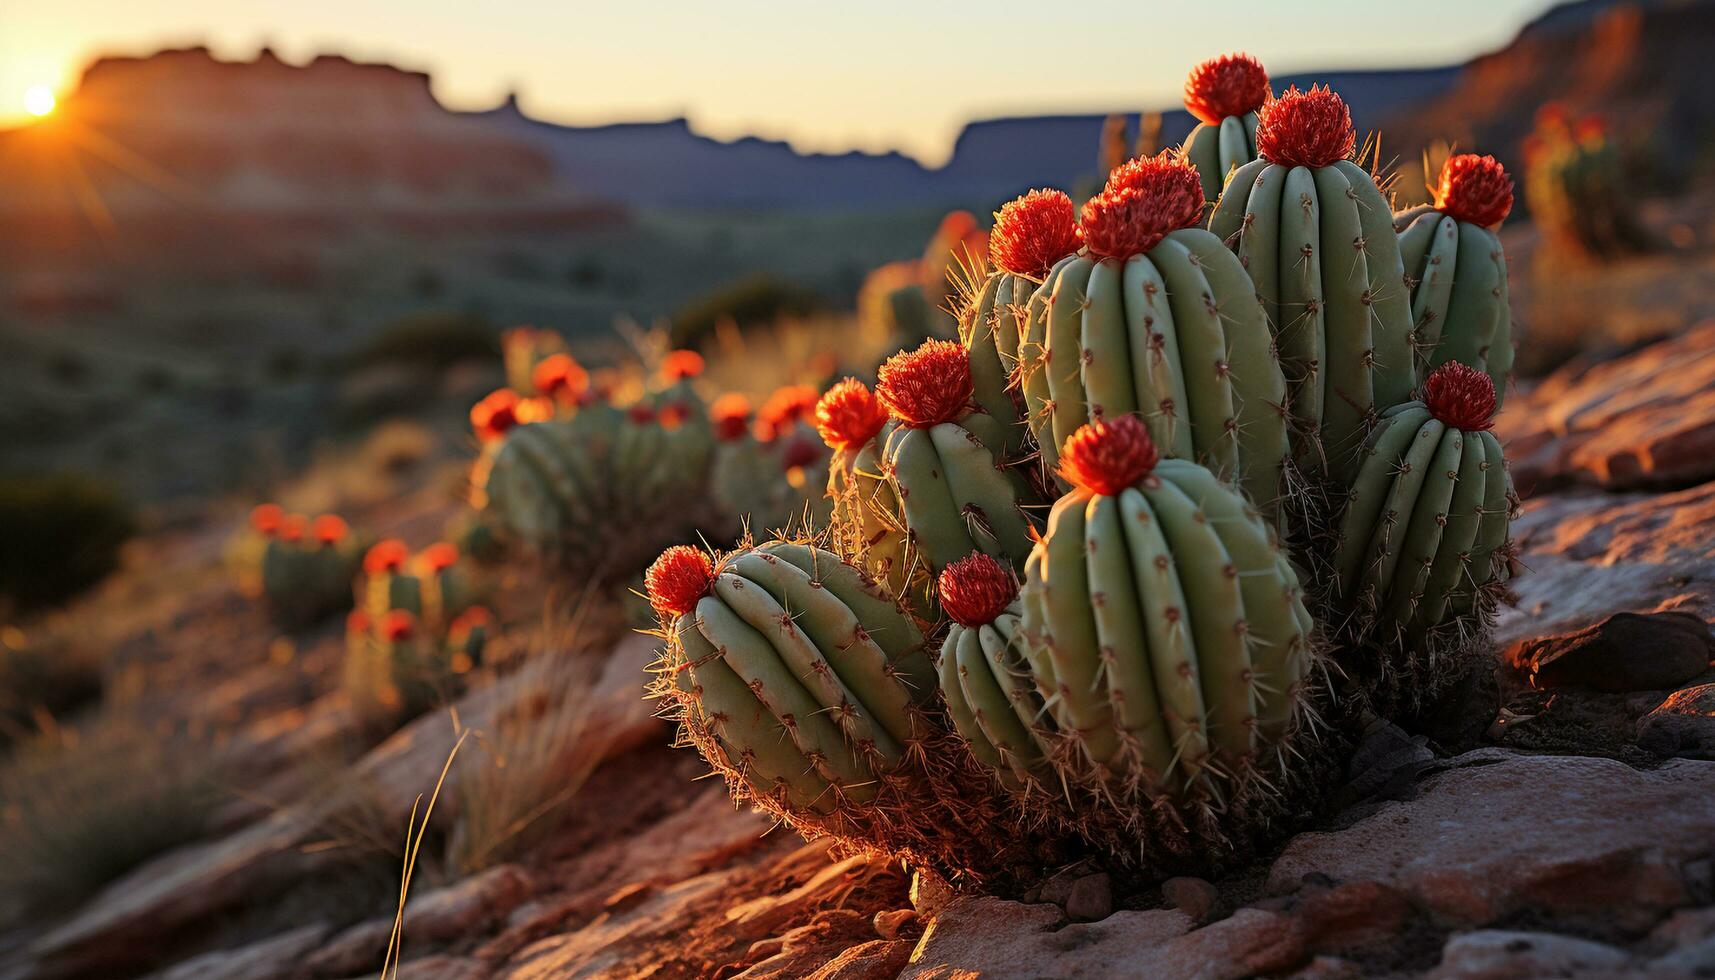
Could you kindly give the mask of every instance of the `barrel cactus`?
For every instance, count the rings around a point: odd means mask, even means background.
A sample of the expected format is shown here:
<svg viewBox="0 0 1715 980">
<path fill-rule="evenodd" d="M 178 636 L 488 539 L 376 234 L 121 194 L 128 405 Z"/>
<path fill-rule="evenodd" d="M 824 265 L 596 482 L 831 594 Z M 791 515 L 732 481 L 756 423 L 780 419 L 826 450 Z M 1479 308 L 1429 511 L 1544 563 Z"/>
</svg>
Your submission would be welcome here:
<svg viewBox="0 0 1715 980">
<path fill-rule="evenodd" d="M 882 444 L 882 465 L 899 507 L 899 521 L 907 530 L 910 549 L 919 552 L 931 573 L 977 549 L 1020 565 L 1029 551 L 1037 521 L 1030 508 L 1038 506 L 1039 496 L 1002 449 L 1009 439 L 1005 422 L 983 412 L 975 403 L 970 354 L 955 341 L 929 340 L 913 351 L 896 354 L 881 366 L 875 394 L 893 419 Z"/>
<path fill-rule="evenodd" d="M 1046 697 L 1047 719 L 1062 748 L 1043 756 L 1054 771 L 1047 785 L 1074 787 L 1069 818 L 1106 846 L 1147 864 L 1181 858 L 1199 849 L 1212 865 L 1276 815 L 1284 792 L 1311 754 L 1295 743 L 1309 738 L 1316 703 L 1311 676 L 1314 628 L 1296 574 L 1267 525 L 1235 490 L 1194 461 L 1158 458 L 1146 427 L 1133 415 L 1081 426 L 1064 446 L 1060 464 L 1073 490 L 1054 505 L 1046 532 L 1026 563 L 1019 627 L 1033 680 Z"/>
<path fill-rule="evenodd" d="M 1080 249 L 1081 237 L 1074 205 L 1066 194 L 1057 190 L 1034 190 L 1004 205 L 994 216 L 995 223 L 988 241 L 991 271 L 976 291 L 960 322 L 960 339 L 970 353 L 975 402 L 993 418 L 1006 424 L 1007 440 L 1002 451 L 1013 457 L 1023 452 L 1030 433 L 1022 421 L 1018 382 L 1019 344 L 1032 296 L 1055 265 Z"/>
<path fill-rule="evenodd" d="M 808 386 L 792 385 L 775 390 L 759 409 L 754 424 L 744 431 L 732 416 L 719 425 L 723 433 L 714 460 L 711 479 L 712 491 L 721 509 L 758 532 L 805 525 L 820 527 L 827 523 L 830 507 L 826 498 L 828 451 L 811 423 L 818 393 Z M 736 411 L 737 402 L 728 400 L 727 411 Z"/>
<path fill-rule="evenodd" d="M 363 559 L 364 577 L 357 587 L 357 605 L 347 622 L 344 680 L 347 693 L 361 714 L 371 722 L 396 721 L 453 698 L 463 687 L 463 676 L 480 662 L 482 651 L 492 629 L 492 618 L 478 602 L 481 590 L 452 544 L 440 541 L 413 555 L 403 541 L 385 538 L 370 548 Z"/>
<path fill-rule="evenodd" d="M 1453 361 L 1433 371 L 1417 399 L 1389 409 L 1369 443 L 1330 548 L 1333 575 L 1330 619 L 1337 637 L 1354 649 L 1343 666 L 1369 688 L 1382 705 L 1401 698 L 1417 700 L 1453 675 L 1442 657 L 1469 653 L 1490 624 L 1506 579 L 1510 518 L 1515 505 L 1499 441 L 1490 430 L 1496 404 L 1494 382 L 1481 371 Z"/>
<path fill-rule="evenodd" d="M 1396 215 L 1400 247 L 1409 282 L 1420 371 L 1423 375 L 1451 360 L 1488 372 L 1496 389 L 1497 406 L 1502 401 L 1513 357 L 1507 264 L 1496 230 L 1513 205 L 1513 182 L 1502 165 L 1491 156 L 1460 154 L 1449 157 L 1441 168 L 1433 204 Z"/>
<path fill-rule="evenodd" d="M 935 674 L 924 649 L 925 637 L 911 616 L 855 566 L 810 545 L 777 541 L 715 557 L 687 546 L 670 547 L 649 569 L 645 581 L 667 643 L 653 690 L 680 724 L 682 737 L 724 778 L 735 800 L 760 807 L 808 837 L 831 836 L 846 847 L 902 855 L 942 873 L 992 870 L 1018 860 L 1023 835 L 1006 833 L 1004 801 L 986 793 L 963 790 L 973 773 L 935 711 Z"/>
<path fill-rule="evenodd" d="M 1415 384 L 1410 296 L 1389 206 L 1371 174 L 1353 160 L 1355 137 L 1347 105 L 1328 88 L 1313 86 L 1307 93 L 1292 88 L 1260 110 L 1256 136 L 1259 158 L 1233 173 L 1208 225 L 1240 257 L 1271 324 L 1291 392 L 1291 414 L 1299 435 L 1296 456 L 1346 478 L 1380 412 L 1407 399 Z"/>
<path fill-rule="evenodd" d="M 886 480 L 881 441 L 889 421 L 888 412 L 868 387 L 853 377 L 834 384 L 818 401 L 815 418 L 817 430 L 832 452 L 827 493 L 832 506 L 830 528 L 834 550 L 863 569 L 895 597 L 924 609 L 917 600 L 926 598 L 927 571 L 911 549 L 909 535 L 900 518 L 899 502 L 892 485 Z"/>
<path fill-rule="evenodd" d="M 1086 251 L 1058 262 L 1031 306 L 1021 350 L 1023 391 L 1045 466 L 1054 469 L 1058 448 L 1083 423 L 1140 413 L 1164 454 L 1203 463 L 1223 479 L 1238 481 L 1261 507 L 1272 510 L 1281 494 L 1283 460 L 1287 454 L 1286 385 L 1255 288 L 1241 266 L 1216 237 L 1197 227 L 1203 212 L 1203 191 L 1197 171 L 1169 151 L 1155 157 L 1137 158 L 1113 173 L 1103 192 L 1083 205 L 1082 228 Z"/>
<path fill-rule="evenodd" d="M 352 581 L 361 553 L 344 519 L 328 513 L 310 520 L 301 515 L 273 511 L 265 505 L 252 514 L 252 526 L 263 541 L 259 552 L 251 551 L 258 563 L 251 572 L 271 613 L 283 624 L 292 627 L 304 626 L 350 605 Z"/>
<path fill-rule="evenodd" d="M 1228 175 L 1256 159 L 1257 112 L 1272 96 L 1269 78 L 1259 60 L 1239 52 L 1211 59 L 1193 68 L 1184 86 L 1184 106 L 1198 121 L 1184 144 L 1185 156 L 1200 174 L 1205 200 L 1211 204 L 1219 198 Z"/>
</svg>

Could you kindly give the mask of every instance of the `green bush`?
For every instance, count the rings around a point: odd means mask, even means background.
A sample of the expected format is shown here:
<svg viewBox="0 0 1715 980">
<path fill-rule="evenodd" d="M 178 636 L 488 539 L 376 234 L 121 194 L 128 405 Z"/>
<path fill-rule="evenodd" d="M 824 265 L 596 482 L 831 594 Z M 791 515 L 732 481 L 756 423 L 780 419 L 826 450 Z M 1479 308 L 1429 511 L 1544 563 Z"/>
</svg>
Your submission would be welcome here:
<svg viewBox="0 0 1715 980">
<path fill-rule="evenodd" d="M 109 484 L 91 477 L 70 472 L 45 476 L 0 477 L 0 560 L 0 607 L 27 611 L 58 604 L 97 582 L 118 566 L 120 548 L 136 529 L 132 513 Z"/>
<path fill-rule="evenodd" d="M 461 361 L 474 359 L 498 361 L 500 353 L 498 332 L 487 320 L 479 316 L 452 311 L 425 311 L 400 317 L 381 326 L 369 340 L 348 357 L 348 368 L 359 369 L 384 364 L 423 365 L 439 370 Z"/>
<path fill-rule="evenodd" d="M 729 319 L 741 328 L 774 322 L 785 316 L 803 316 L 822 311 L 825 305 L 817 294 L 805 288 L 782 282 L 767 274 L 759 274 L 721 287 L 686 304 L 672 316 L 672 341 L 676 347 L 695 347 L 711 335 L 721 321 Z"/>
</svg>

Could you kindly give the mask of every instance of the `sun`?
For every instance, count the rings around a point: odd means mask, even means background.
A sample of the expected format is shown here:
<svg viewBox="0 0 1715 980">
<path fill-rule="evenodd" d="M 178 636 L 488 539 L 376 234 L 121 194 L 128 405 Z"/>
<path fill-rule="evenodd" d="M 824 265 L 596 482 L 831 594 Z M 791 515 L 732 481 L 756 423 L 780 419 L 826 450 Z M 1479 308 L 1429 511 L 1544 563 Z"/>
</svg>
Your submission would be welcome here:
<svg viewBox="0 0 1715 980">
<path fill-rule="evenodd" d="M 32 115 L 38 117 L 45 117 L 52 113 L 56 104 L 56 100 L 51 88 L 45 85 L 32 85 L 24 92 L 24 107 Z"/>
</svg>

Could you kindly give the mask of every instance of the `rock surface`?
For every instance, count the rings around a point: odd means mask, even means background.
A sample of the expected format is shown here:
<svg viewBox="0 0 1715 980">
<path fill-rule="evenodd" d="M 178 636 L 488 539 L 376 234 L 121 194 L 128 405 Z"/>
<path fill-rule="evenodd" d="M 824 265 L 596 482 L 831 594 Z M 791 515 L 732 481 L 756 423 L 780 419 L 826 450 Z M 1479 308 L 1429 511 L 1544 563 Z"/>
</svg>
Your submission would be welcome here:
<svg viewBox="0 0 1715 980">
<path fill-rule="evenodd" d="M 1581 687 L 1610 692 L 1668 690 L 1706 671 L 1715 657 L 1715 637 L 1702 619 L 1686 612 L 1671 611 L 1651 614 L 1617 613 L 1595 625 L 1577 632 L 1522 641 L 1507 650 L 1504 661 L 1527 678 L 1531 686 L 1541 688 Z"/>
</svg>

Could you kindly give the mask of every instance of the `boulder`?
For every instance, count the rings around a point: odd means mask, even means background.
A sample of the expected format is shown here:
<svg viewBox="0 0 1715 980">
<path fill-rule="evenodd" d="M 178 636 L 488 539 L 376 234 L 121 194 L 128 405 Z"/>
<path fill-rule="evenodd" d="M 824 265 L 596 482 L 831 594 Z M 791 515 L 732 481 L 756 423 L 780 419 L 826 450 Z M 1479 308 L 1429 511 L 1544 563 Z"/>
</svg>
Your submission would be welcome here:
<svg viewBox="0 0 1715 980">
<path fill-rule="evenodd" d="M 1673 688 L 1706 671 L 1715 655 L 1715 638 L 1702 618 L 1685 612 L 1673 611 L 1648 614 L 1617 612 L 1596 625 L 1574 632 L 1521 641 L 1508 649 L 1503 660 L 1536 688 L 1582 687 L 1609 692 L 1664 690 Z"/>
</svg>

